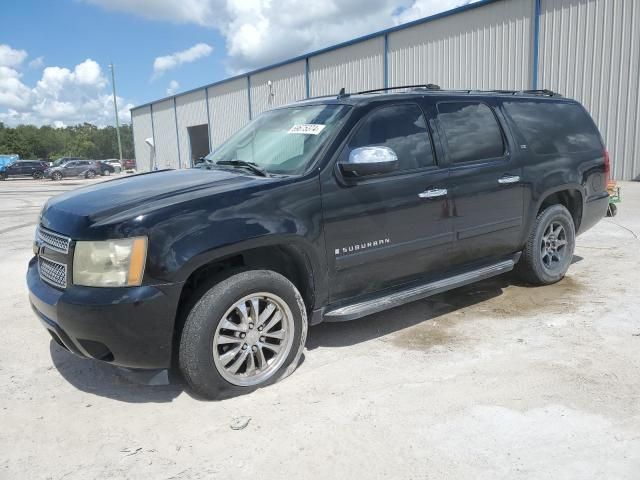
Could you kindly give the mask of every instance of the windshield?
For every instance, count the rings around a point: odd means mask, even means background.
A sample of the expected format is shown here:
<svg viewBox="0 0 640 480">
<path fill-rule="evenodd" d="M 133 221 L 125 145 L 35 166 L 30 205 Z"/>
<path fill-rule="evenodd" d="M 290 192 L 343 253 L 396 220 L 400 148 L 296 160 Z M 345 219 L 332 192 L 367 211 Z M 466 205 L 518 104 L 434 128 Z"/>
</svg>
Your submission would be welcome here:
<svg viewBox="0 0 640 480">
<path fill-rule="evenodd" d="M 343 105 L 314 105 L 312 106 L 299 106 L 273 110 L 262 114 L 234 135 L 218 149 L 205 157 L 206 163 L 249 162 L 269 173 L 290 175 L 303 173 L 308 167 L 314 155 L 334 131 L 336 126 L 350 108 Z"/>
</svg>

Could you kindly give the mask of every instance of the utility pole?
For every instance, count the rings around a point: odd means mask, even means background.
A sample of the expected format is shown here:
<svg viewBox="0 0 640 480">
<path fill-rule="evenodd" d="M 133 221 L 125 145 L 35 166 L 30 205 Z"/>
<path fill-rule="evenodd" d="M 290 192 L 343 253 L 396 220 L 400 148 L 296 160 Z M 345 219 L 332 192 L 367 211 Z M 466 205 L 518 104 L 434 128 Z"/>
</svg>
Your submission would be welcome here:
<svg viewBox="0 0 640 480">
<path fill-rule="evenodd" d="M 111 71 L 114 108 L 116 128 L 119 156 L 120 163 L 122 164 L 123 159 L 122 150 L 120 131 L 117 102 L 116 94 L 115 75 L 115 68 L 112 62 L 109 66 Z"/>
</svg>

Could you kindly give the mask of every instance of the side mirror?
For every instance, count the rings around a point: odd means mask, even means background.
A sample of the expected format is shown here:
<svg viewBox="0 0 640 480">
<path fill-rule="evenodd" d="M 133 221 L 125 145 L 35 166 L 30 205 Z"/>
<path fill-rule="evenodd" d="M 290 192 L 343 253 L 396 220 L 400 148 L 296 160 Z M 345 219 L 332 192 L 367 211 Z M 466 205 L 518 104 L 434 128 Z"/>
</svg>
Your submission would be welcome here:
<svg viewBox="0 0 640 480">
<path fill-rule="evenodd" d="M 391 148 L 382 146 L 359 147 L 351 151 L 349 155 L 348 161 L 338 163 L 340 169 L 343 175 L 347 177 L 361 177 L 388 173 L 394 171 L 398 166 L 398 159 L 396 154 Z"/>
</svg>

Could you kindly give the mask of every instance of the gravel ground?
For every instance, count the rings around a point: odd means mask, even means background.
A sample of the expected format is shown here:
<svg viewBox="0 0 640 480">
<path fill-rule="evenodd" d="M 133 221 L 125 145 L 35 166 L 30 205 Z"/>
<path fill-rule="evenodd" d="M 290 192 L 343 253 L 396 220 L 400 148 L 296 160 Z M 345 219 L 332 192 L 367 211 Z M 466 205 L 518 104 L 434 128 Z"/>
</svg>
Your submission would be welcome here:
<svg viewBox="0 0 640 480">
<path fill-rule="evenodd" d="M 623 201 L 616 219 L 606 219 L 578 239 L 575 258 L 567 278 L 555 286 L 535 288 L 523 285 L 509 274 L 350 323 L 321 325 L 311 329 L 302 365 L 285 382 L 244 396 L 218 402 L 204 402 L 194 399 L 178 385 L 153 387 L 139 384 L 110 366 L 74 357 L 53 343 L 29 308 L 24 278 L 39 208 L 49 196 L 93 181 L 50 181 L 12 180 L 0 183 L 0 271 L 2 275 L 0 297 L 4 326 L 0 341 L 0 478 L 142 478 L 167 479 L 248 477 L 268 478 L 539 479 L 638 479 L 640 474 L 640 273 L 638 258 L 640 226 L 640 183 L 622 183 Z"/>
</svg>

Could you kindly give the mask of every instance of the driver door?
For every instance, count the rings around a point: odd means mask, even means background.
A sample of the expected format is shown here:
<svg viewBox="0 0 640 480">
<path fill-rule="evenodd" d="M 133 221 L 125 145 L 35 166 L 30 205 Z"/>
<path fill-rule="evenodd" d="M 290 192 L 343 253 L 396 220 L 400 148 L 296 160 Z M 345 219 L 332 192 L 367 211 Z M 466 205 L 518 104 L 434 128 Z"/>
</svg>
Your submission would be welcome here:
<svg viewBox="0 0 640 480">
<path fill-rule="evenodd" d="M 398 158 L 398 168 L 390 173 L 358 178 L 354 180 L 344 178 L 339 167 L 325 170 L 321 179 L 325 237 L 330 280 L 330 301 L 334 302 L 366 294 L 438 273 L 446 266 L 447 253 L 453 239 L 452 219 L 449 215 L 449 200 L 446 189 L 448 172 L 437 164 L 430 131 L 421 108 L 416 102 L 374 107 L 357 123 L 338 156 L 338 163 L 348 161 L 350 152 L 357 148 L 372 146 L 383 146 L 392 149 Z"/>
</svg>

